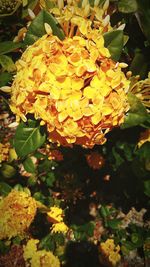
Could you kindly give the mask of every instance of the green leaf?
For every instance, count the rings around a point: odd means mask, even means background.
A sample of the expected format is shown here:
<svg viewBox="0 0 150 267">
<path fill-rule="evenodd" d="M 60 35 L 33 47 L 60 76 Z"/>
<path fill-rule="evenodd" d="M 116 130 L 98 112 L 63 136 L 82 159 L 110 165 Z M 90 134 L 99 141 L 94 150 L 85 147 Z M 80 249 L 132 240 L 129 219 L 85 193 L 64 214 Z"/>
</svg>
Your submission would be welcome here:
<svg viewBox="0 0 150 267">
<path fill-rule="evenodd" d="M 42 239 L 41 240 L 39 244 L 39 249 L 44 249 L 52 251 L 54 251 L 55 247 L 56 247 L 55 242 L 53 238 L 54 237 L 50 235 L 52 234 L 48 234 L 47 236 Z"/>
<path fill-rule="evenodd" d="M 128 96 L 128 100 L 130 105 L 130 109 L 125 118 L 125 120 L 121 127 L 122 129 L 129 128 L 135 126 L 140 125 L 144 127 L 144 124 L 148 122 L 149 124 L 150 122 L 150 113 L 149 115 L 146 109 L 139 99 L 134 95 L 131 93 L 129 93 Z"/>
<path fill-rule="evenodd" d="M 5 196 L 7 196 L 12 189 L 13 188 L 6 183 L 2 182 L 0 182 L 0 195 Z"/>
<path fill-rule="evenodd" d="M 119 0 L 118 5 L 118 10 L 123 13 L 129 13 L 136 12 L 138 8 L 137 1 L 135 0 Z"/>
<path fill-rule="evenodd" d="M 23 165 L 26 171 L 30 173 L 35 173 L 36 168 L 35 167 L 35 166 L 31 157 L 28 157 L 23 163 Z"/>
<path fill-rule="evenodd" d="M 146 194 L 149 198 L 150 196 L 150 180 L 146 180 L 148 181 L 144 181 L 144 190 L 145 196 Z"/>
<path fill-rule="evenodd" d="M 15 43 L 12 41 L 4 41 L 6 42 L 1 42 L 0 45 L 0 55 L 6 54 L 15 50 L 21 47 L 22 45 L 22 43 Z"/>
<path fill-rule="evenodd" d="M 137 0 L 138 6 L 138 13 L 136 15 L 138 21 L 141 28 L 141 29 L 145 35 L 150 45 L 150 18 L 149 20 L 150 16 L 150 1 L 148 0 Z"/>
<path fill-rule="evenodd" d="M 140 75 L 140 78 L 143 79 L 144 79 L 147 73 L 148 66 L 149 62 L 149 60 L 146 56 L 142 51 L 143 50 L 137 49 L 136 48 L 134 57 L 133 59 L 130 65 L 129 71 L 130 70 L 131 71 L 133 76 Z"/>
<path fill-rule="evenodd" d="M 12 178 L 15 174 L 16 173 L 16 169 L 12 166 L 10 164 L 4 163 L 2 166 L 1 170 L 0 170 L 2 175 L 3 175 L 4 178 L 8 179 Z"/>
<path fill-rule="evenodd" d="M 0 87 L 4 86 L 8 84 L 8 82 L 12 80 L 13 75 L 7 72 L 4 72 L 0 74 Z"/>
<path fill-rule="evenodd" d="M 108 222 L 108 227 L 110 227 L 112 229 L 116 229 L 114 230 L 118 229 L 118 228 L 121 223 L 121 219 L 110 219 L 112 220 L 108 220 L 107 224 Z"/>
<path fill-rule="evenodd" d="M 28 45 L 32 44 L 46 33 L 44 25 L 44 23 L 48 23 L 51 27 L 54 35 L 56 35 L 59 39 L 63 40 L 65 37 L 63 30 L 60 27 L 57 21 L 51 14 L 44 10 L 42 10 L 35 18 L 30 25 L 26 34 L 24 41 L 24 43 Z"/>
<path fill-rule="evenodd" d="M 16 67 L 12 59 L 10 59 L 12 58 L 5 55 L 0 55 L 0 63 L 1 65 L 5 72 L 6 71 L 10 72 L 10 73 L 15 71 L 16 69 Z"/>
<path fill-rule="evenodd" d="M 24 4 L 24 7 L 22 9 L 22 18 L 26 18 L 25 17 L 29 16 L 28 9 L 29 9 L 33 10 L 36 6 L 38 2 L 38 0 L 29 0 L 28 3 L 29 4 Z"/>
<path fill-rule="evenodd" d="M 118 61 L 121 55 L 124 43 L 124 39 L 123 32 L 122 30 L 116 30 L 106 33 L 104 33 L 103 38 L 104 36 L 105 47 L 107 47 L 111 55 L 111 58 L 116 61 Z"/>
<path fill-rule="evenodd" d="M 41 133 L 41 129 L 39 125 L 37 125 L 37 123 L 33 121 L 28 121 L 28 124 L 21 122 L 19 126 L 17 128 L 14 138 L 14 147 L 18 156 L 20 157 L 24 157 L 30 153 L 34 151 L 38 148 L 42 146 L 46 139 L 46 135 Z"/>
<path fill-rule="evenodd" d="M 104 218 L 105 218 L 110 215 L 110 213 L 109 209 L 105 206 L 101 206 L 100 211 L 101 216 Z"/>
<path fill-rule="evenodd" d="M 49 172 L 46 178 L 46 182 L 47 186 L 51 187 L 51 185 L 52 187 L 55 181 L 55 176 L 53 172 Z"/>
</svg>

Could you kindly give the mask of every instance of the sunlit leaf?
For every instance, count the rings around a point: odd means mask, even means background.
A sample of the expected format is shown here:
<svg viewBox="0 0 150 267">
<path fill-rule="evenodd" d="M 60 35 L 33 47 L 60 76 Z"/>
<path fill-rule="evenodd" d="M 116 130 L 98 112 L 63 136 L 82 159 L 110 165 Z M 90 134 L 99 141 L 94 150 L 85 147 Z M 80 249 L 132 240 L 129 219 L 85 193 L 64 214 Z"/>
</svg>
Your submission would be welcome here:
<svg viewBox="0 0 150 267">
<path fill-rule="evenodd" d="M 111 58 L 116 61 L 118 61 L 121 55 L 124 43 L 124 39 L 123 32 L 122 30 L 115 30 L 110 32 L 104 33 L 104 35 L 105 47 L 107 47 L 111 55 Z"/>
<path fill-rule="evenodd" d="M 38 2 L 38 0 L 32 0 L 28 1 L 28 3 L 24 3 L 24 5 L 22 9 L 22 18 L 24 18 L 28 16 L 29 15 L 28 10 L 29 9 L 33 10 L 36 6 Z M 26 0 L 25 2 L 27 2 Z"/>
<path fill-rule="evenodd" d="M 46 136 L 46 135 L 41 133 L 40 128 L 40 126 L 35 123 L 37 122 L 31 121 L 27 124 L 23 122 L 21 122 L 19 126 L 17 128 L 14 139 L 14 145 L 16 152 L 17 153 L 19 157 L 24 157 L 30 153 L 34 151 L 38 148 L 45 142 Z"/>
<path fill-rule="evenodd" d="M 45 34 L 46 34 L 45 27 L 44 28 L 44 23 L 46 23 L 50 25 L 52 29 L 54 35 L 55 35 L 62 40 L 66 37 L 65 36 L 57 21 L 51 14 L 44 10 L 42 10 L 35 18 L 30 25 L 27 32 L 24 40 L 25 44 L 27 44 L 29 45 L 33 43 Z"/>
</svg>

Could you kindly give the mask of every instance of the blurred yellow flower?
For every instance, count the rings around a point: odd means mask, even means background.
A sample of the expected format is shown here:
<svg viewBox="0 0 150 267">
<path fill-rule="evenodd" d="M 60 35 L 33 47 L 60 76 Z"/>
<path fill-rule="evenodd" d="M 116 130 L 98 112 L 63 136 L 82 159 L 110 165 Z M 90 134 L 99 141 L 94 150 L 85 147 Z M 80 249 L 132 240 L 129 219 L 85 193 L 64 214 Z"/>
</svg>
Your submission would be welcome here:
<svg viewBox="0 0 150 267">
<path fill-rule="evenodd" d="M 116 266 L 116 265 L 121 259 L 121 255 L 119 253 L 120 250 L 120 246 L 118 245 L 116 246 L 113 239 L 108 239 L 104 242 L 101 242 L 100 245 L 100 251 L 102 255 L 102 257 L 106 258 L 106 260 L 110 263 L 111 263 L 112 266 Z"/>
<path fill-rule="evenodd" d="M 37 208 L 36 201 L 26 193 L 18 191 L 12 190 L 8 195 L 0 201 L 0 239 L 10 238 L 18 235 L 22 235 L 27 231 L 35 216 Z"/>
<path fill-rule="evenodd" d="M 23 256 L 28 266 L 28 262 L 30 262 L 30 266 L 33 267 L 60 267 L 60 263 L 58 258 L 55 256 L 54 256 L 52 252 L 44 250 L 39 250 L 37 249 L 37 245 L 39 242 L 39 240 L 31 239 L 30 239 L 24 248 L 24 252 Z"/>
<path fill-rule="evenodd" d="M 51 232 L 54 233 L 61 232 L 65 234 L 68 230 L 69 229 L 67 225 L 63 222 L 58 222 L 60 223 L 54 223 L 51 228 Z"/>
<path fill-rule="evenodd" d="M 57 222 L 62 222 L 63 220 L 63 210 L 60 208 L 56 206 L 52 206 L 54 207 L 50 207 L 50 211 L 48 212 L 47 213 L 49 220 L 56 223 L 56 222 L 59 223 Z"/>
</svg>

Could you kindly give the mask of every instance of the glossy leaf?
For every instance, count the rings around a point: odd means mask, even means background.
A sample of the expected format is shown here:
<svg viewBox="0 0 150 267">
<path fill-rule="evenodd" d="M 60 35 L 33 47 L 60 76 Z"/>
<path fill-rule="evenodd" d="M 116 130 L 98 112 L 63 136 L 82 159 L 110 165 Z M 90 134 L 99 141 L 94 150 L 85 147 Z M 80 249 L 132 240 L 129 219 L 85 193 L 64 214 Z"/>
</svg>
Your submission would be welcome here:
<svg viewBox="0 0 150 267">
<path fill-rule="evenodd" d="M 62 40 L 66 37 L 65 36 L 57 21 L 51 14 L 44 10 L 42 10 L 35 18 L 30 25 L 26 34 L 24 41 L 24 43 L 28 45 L 32 44 L 46 33 L 44 25 L 44 23 L 48 23 L 51 27 L 54 35 L 55 35 Z"/>
<path fill-rule="evenodd" d="M 2 67 L 4 71 L 6 71 L 10 72 L 10 73 L 15 71 L 16 69 L 16 67 L 12 59 L 10 59 L 12 58 L 5 55 L 0 55 L 0 64 Z"/>
<path fill-rule="evenodd" d="M 119 0 L 118 4 L 118 8 L 120 12 L 125 13 L 129 13 L 136 12 L 138 8 L 137 1 L 135 0 Z"/>
<path fill-rule="evenodd" d="M 22 45 L 22 43 L 15 43 L 12 41 L 4 41 L 6 42 L 1 42 L 0 45 L 0 55 L 6 54 L 15 50 L 21 47 Z"/>
<path fill-rule="evenodd" d="M 106 33 L 104 33 L 103 38 L 104 36 L 105 47 L 107 47 L 111 55 L 111 58 L 116 61 L 118 61 L 121 55 L 124 43 L 124 39 L 123 32 L 122 30 L 116 30 Z"/>
<path fill-rule="evenodd" d="M 150 116 L 146 110 L 146 109 L 141 102 L 136 96 L 131 93 L 129 93 L 128 96 L 128 100 L 130 105 L 130 109 L 128 113 L 125 118 L 125 121 L 121 127 L 122 129 L 129 128 L 135 126 L 140 125 L 144 126 L 145 121 L 146 122 L 150 123 Z"/>
<path fill-rule="evenodd" d="M 14 147 L 19 157 L 24 157 L 30 153 L 34 151 L 38 148 L 45 142 L 46 136 L 46 135 L 41 133 L 40 128 L 40 127 L 37 123 L 33 121 L 29 121 L 28 124 L 21 122 L 19 126 L 17 128 L 14 139 Z"/>
<path fill-rule="evenodd" d="M 36 169 L 31 157 L 28 157 L 23 163 L 24 168 L 27 172 L 32 173 L 34 173 Z"/>
</svg>

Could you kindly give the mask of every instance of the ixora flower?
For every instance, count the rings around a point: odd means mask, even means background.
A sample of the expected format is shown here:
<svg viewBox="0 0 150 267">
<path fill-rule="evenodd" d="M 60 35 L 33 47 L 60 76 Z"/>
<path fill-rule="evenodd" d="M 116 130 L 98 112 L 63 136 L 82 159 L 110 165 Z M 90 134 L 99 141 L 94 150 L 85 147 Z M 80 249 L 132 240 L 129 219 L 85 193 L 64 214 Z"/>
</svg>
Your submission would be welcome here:
<svg viewBox="0 0 150 267">
<path fill-rule="evenodd" d="M 50 211 L 48 212 L 47 213 L 49 221 L 53 222 L 51 223 L 56 223 L 64 221 L 63 220 L 63 210 L 60 208 L 56 206 L 52 206 L 54 207 L 50 207 Z"/>
<path fill-rule="evenodd" d="M 99 153 L 96 151 L 92 152 L 91 153 L 86 155 L 86 159 L 89 166 L 95 170 L 101 169 L 104 165 L 105 164 L 105 160 L 103 156 Z"/>
<path fill-rule="evenodd" d="M 67 232 L 69 229 L 67 225 L 63 222 L 58 222 L 60 223 L 54 223 L 51 228 L 51 232 L 53 233 L 57 233 L 57 232 L 61 233 L 65 233 L 63 234 L 67 233 Z"/>
<path fill-rule="evenodd" d="M 26 266 L 37 267 L 60 267 L 60 263 L 58 258 L 55 256 L 54 256 L 52 252 L 44 250 L 37 250 L 37 246 L 39 242 L 39 240 L 34 239 L 30 239 L 24 247 L 24 253 L 23 255 L 26 262 L 31 262 L 29 263 L 31 264 Z"/>
<path fill-rule="evenodd" d="M 12 94 L 10 106 L 12 111 L 17 115 L 17 120 L 21 119 L 27 121 L 26 114 L 34 114 L 35 119 L 40 119 L 42 124 L 46 124 L 49 135 L 49 141 L 64 145 L 78 144 L 90 148 L 97 144 L 103 144 L 106 140 L 105 134 L 109 132 L 112 128 L 120 125 L 124 120 L 124 116 L 128 108 L 126 93 L 129 87 L 129 82 L 120 68 L 127 66 L 126 64 L 115 62 L 110 58 L 110 54 L 108 50 L 104 45 L 104 39 L 102 34 L 109 26 L 102 26 L 100 14 L 97 20 L 97 13 L 100 8 L 96 7 L 95 16 L 92 23 L 92 15 L 88 18 L 83 17 L 78 7 L 78 16 L 72 12 L 71 19 L 66 11 L 64 17 L 62 12 L 57 17 L 63 29 L 69 25 L 68 31 L 64 30 L 66 34 L 66 38 L 62 41 L 52 34 L 43 36 L 32 45 L 28 47 L 16 64 L 17 68 L 17 73 L 12 86 Z M 102 17 L 107 12 L 102 9 Z"/>
<path fill-rule="evenodd" d="M 121 257 L 119 253 L 120 249 L 120 246 L 118 245 L 116 246 L 113 239 L 108 239 L 104 242 L 101 242 L 100 245 L 100 251 L 102 255 L 102 257 L 106 262 L 108 261 L 111 265 L 112 266 L 116 266 L 117 264 L 121 259 Z"/>
<path fill-rule="evenodd" d="M 34 218 L 36 213 L 37 208 L 36 201 L 26 193 L 25 192 L 21 192 L 14 190 L 12 190 L 8 195 L 0 201 L 0 241 L 1 239 L 10 238 L 19 235 L 23 235 L 27 229 L 28 229 Z"/>
</svg>

